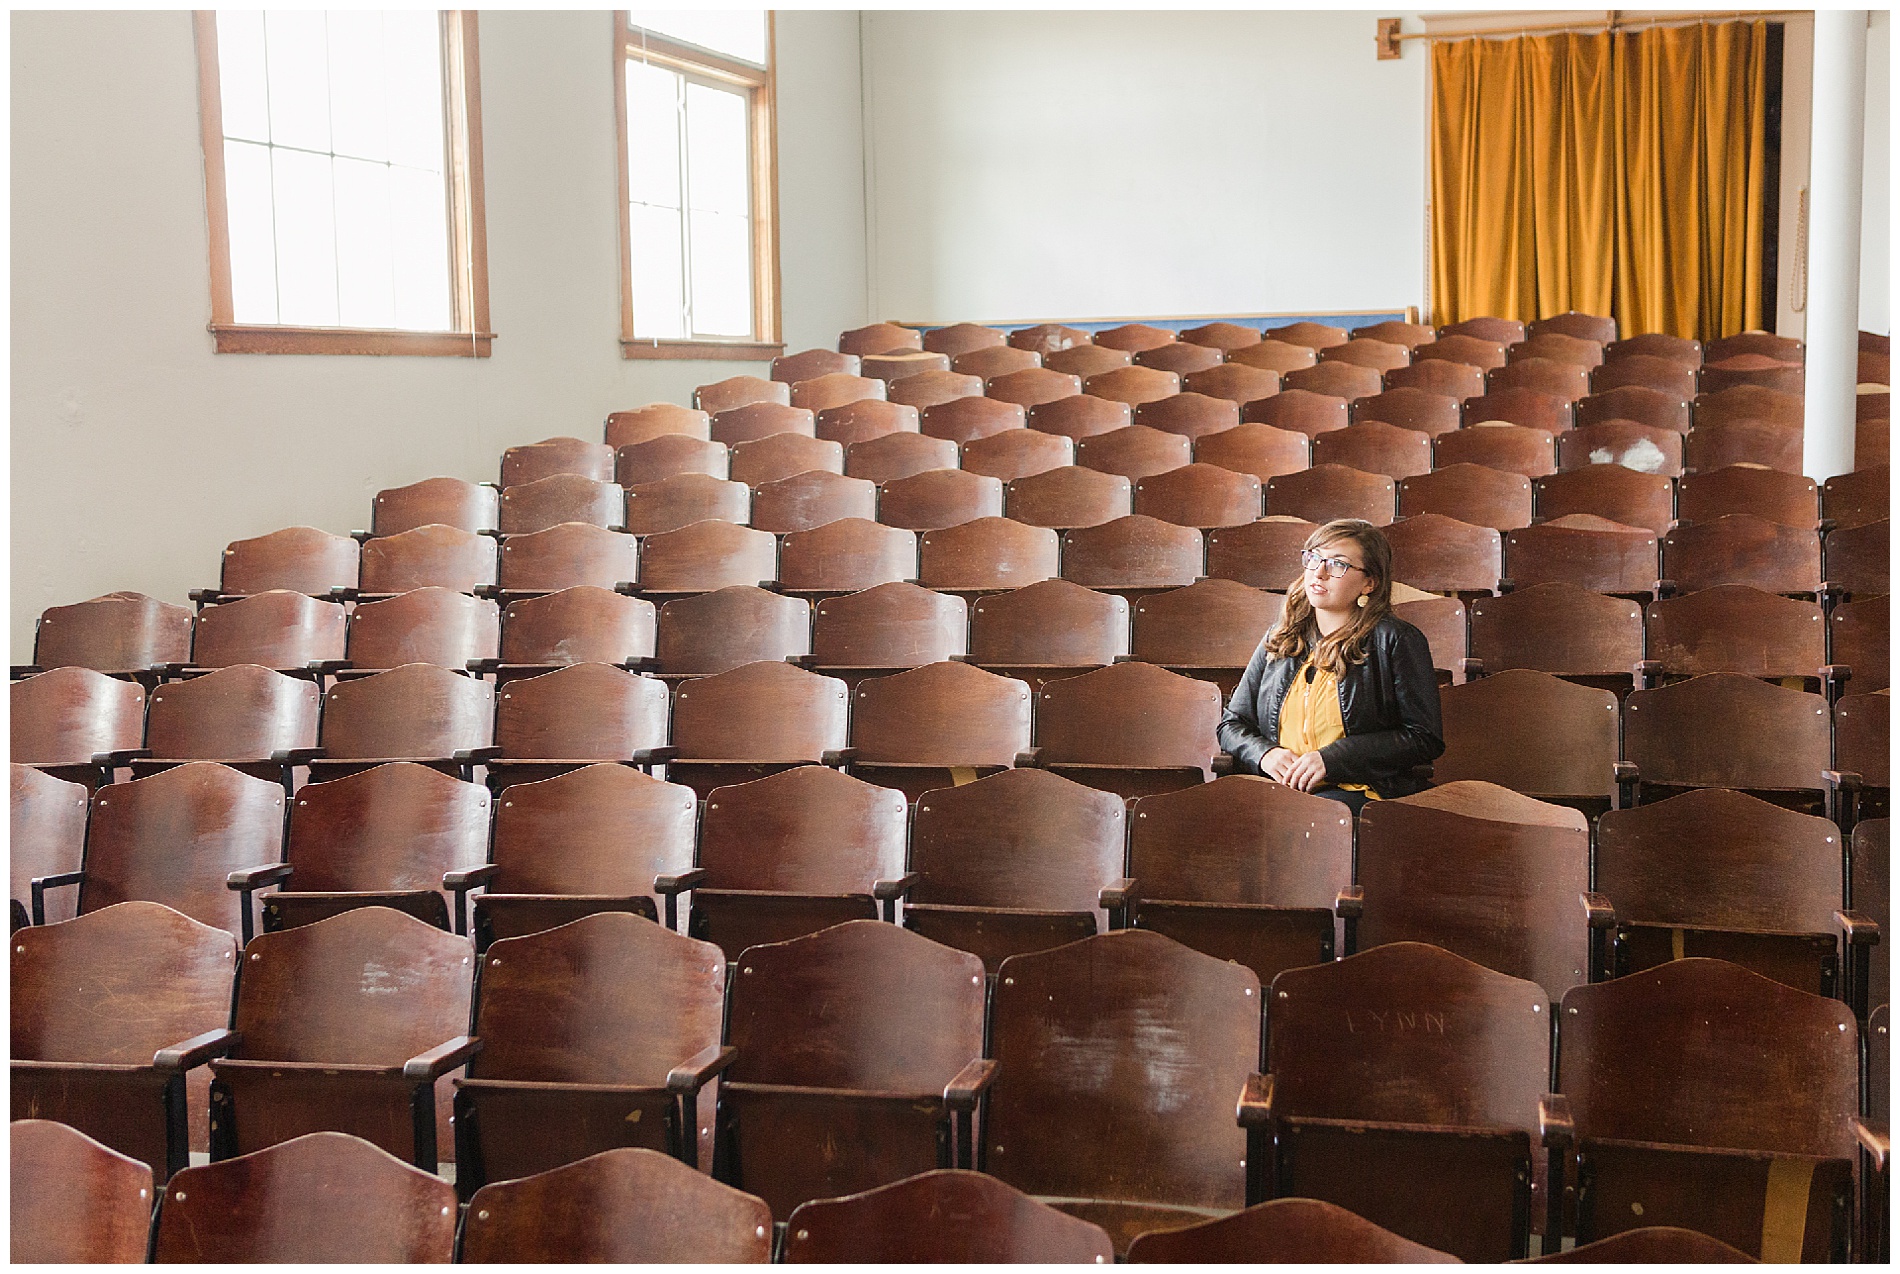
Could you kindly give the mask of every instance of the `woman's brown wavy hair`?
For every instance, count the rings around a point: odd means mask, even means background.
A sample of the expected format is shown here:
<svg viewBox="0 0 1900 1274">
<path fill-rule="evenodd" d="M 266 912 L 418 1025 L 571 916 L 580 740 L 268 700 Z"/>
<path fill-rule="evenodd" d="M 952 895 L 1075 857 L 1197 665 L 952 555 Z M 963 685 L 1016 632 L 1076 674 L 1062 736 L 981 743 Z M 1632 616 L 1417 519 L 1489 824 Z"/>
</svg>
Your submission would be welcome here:
<svg viewBox="0 0 1900 1274">
<path fill-rule="evenodd" d="M 1364 607 L 1355 607 L 1349 621 L 1329 636 L 1321 637 L 1312 605 L 1304 589 L 1304 571 L 1288 587 L 1282 618 L 1265 640 L 1266 650 L 1272 658 L 1298 658 L 1311 648 L 1315 667 L 1341 677 L 1350 665 L 1363 662 L 1372 629 L 1391 612 L 1392 571 L 1390 542 L 1378 526 L 1359 519 L 1337 519 L 1320 526 L 1308 538 L 1303 548 L 1313 551 L 1348 540 L 1360 547 L 1366 572 L 1375 582 Z"/>
</svg>

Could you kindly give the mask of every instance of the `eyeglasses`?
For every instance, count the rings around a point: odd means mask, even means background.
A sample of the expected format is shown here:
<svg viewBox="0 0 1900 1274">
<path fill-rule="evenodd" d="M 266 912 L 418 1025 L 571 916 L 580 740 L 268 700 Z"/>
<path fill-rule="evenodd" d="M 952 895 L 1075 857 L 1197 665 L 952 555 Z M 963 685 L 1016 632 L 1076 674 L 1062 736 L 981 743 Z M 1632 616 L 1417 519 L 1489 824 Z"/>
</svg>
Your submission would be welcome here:
<svg viewBox="0 0 1900 1274">
<path fill-rule="evenodd" d="M 1303 550 L 1300 557 L 1304 569 L 1313 572 L 1323 579 L 1340 578 L 1350 570 L 1365 570 L 1343 558 L 1336 556 L 1327 556 L 1312 550 Z"/>
</svg>

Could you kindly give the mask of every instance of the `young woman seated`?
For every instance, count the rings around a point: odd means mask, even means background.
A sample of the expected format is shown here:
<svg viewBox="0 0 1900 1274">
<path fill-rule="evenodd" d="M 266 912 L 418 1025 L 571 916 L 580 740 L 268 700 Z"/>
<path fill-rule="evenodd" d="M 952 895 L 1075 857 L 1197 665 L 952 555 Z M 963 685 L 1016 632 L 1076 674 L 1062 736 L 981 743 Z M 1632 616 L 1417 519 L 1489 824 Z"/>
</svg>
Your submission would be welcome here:
<svg viewBox="0 0 1900 1274">
<path fill-rule="evenodd" d="M 1429 763 L 1444 751 L 1437 683 L 1425 636 L 1391 612 L 1391 548 L 1382 530 L 1363 520 L 1340 519 L 1323 524 L 1305 541 L 1302 576 L 1289 585 L 1282 617 L 1255 652 L 1226 709 L 1217 737 L 1221 748 L 1233 756 L 1237 773 L 1262 775 L 1293 788 L 1346 803 L 1356 814 L 1367 800 L 1408 795 L 1429 785 Z"/>
</svg>

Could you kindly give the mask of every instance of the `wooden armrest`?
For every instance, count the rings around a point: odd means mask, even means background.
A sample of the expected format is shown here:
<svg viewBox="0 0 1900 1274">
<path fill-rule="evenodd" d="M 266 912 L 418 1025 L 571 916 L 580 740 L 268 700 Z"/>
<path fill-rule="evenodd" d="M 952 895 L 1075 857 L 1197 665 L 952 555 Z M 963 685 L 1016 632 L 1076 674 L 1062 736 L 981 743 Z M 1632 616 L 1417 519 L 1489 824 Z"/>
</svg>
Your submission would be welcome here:
<svg viewBox="0 0 1900 1274">
<path fill-rule="evenodd" d="M 154 1058 L 154 1067 L 160 1071 L 182 1072 L 202 1065 L 213 1057 L 223 1056 L 237 1047 L 243 1038 L 237 1033 L 224 1028 L 217 1028 L 200 1034 L 182 1042 L 158 1051 Z"/>
<path fill-rule="evenodd" d="M 1824 664 L 1818 670 L 1821 679 L 1825 682 L 1844 683 L 1851 679 L 1852 675 L 1851 665 L 1843 664 Z"/>
<path fill-rule="evenodd" d="M 1358 919 L 1363 915 L 1364 889 L 1362 885 L 1351 884 L 1341 888 L 1337 893 L 1334 908 L 1335 914 L 1342 919 Z"/>
<path fill-rule="evenodd" d="M 128 765 L 132 760 L 150 758 L 153 754 L 151 748 L 142 748 L 124 749 L 94 753 L 91 757 L 91 764 L 103 768 L 119 768 Z"/>
<path fill-rule="evenodd" d="M 188 591 L 188 600 L 200 606 L 218 602 L 224 595 L 221 587 L 217 588 L 195 588 Z"/>
<path fill-rule="evenodd" d="M 1658 598 L 1670 598 L 1677 595 L 1679 591 L 1679 585 L 1675 580 L 1659 578 L 1656 582 L 1656 594 Z"/>
<path fill-rule="evenodd" d="M 1229 753 L 1220 753 L 1213 757 L 1211 764 L 1211 771 L 1215 777 L 1222 777 L 1236 774 L 1236 765 L 1235 758 Z"/>
<path fill-rule="evenodd" d="M 678 747 L 668 745 L 658 747 L 635 750 L 631 759 L 635 765 L 669 764 L 678 758 Z"/>
<path fill-rule="evenodd" d="M 824 750 L 821 755 L 821 761 L 824 766 L 831 768 L 844 768 L 857 760 L 859 753 L 859 749 L 852 747 Z"/>
<path fill-rule="evenodd" d="M 29 664 L 30 665 L 12 665 L 10 669 L 10 680 L 19 680 L 37 674 L 44 670 L 41 666 Z"/>
<path fill-rule="evenodd" d="M 1486 675 L 1483 659 L 1464 658 L 1457 661 L 1457 667 L 1455 671 L 1461 674 L 1467 681 L 1482 678 Z"/>
<path fill-rule="evenodd" d="M 1605 895 L 1590 890 L 1580 893 L 1580 899 L 1586 915 L 1587 927 L 1591 929 L 1611 929 L 1617 924 L 1615 907 Z"/>
<path fill-rule="evenodd" d="M 1041 768 L 1043 749 L 1038 747 L 1017 752 L 1013 762 L 1013 768 Z"/>
<path fill-rule="evenodd" d="M 1254 1073 L 1247 1077 L 1237 1104 L 1237 1122 L 1242 1127 L 1250 1128 L 1267 1126 L 1272 1121 L 1273 1078 L 1271 1074 Z"/>
<path fill-rule="evenodd" d="M 1880 926 L 1876 920 L 1857 910 L 1836 910 L 1833 916 L 1845 934 L 1850 945 L 1872 945 L 1878 943 L 1881 937 Z"/>
<path fill-rule="evenodd" d="M 1864 787 L 1863 775 L 1859 772 L 1824 769 L 1821 773 L 1824 783 L 1829 787 L 1843 791 L 1856 792 Z"/>
<path fill-rule="evenodd" d="M 308 748 L 280 749 L 273 751 L 271 758 L 274 763 L 290 766 L 307 765 L 310 761 L 323 757 L 326 751 L 323 747 L 310 747 Z"/>
<path fill-rule="evenodd" d="M 498 865 L 490 863 L 470 868 L 446 872 L 443 876 L 443 888 L 451 890 L 465 890 L 490 883 L 498 871 Z"/>
<path fill-rule="evenodd" d="M 1547 1147 L 1556 1148 L 1566 1147 L 1575 1141 L 1575 1129 L 1567 1098 L 1564 1094 L 1542 1094 L 1539 1099 L 1538 1116 L 1540 1141 Z"/>
<path fill-rule="evenodd" d="M 289 863 L 279 863 L 232 871 L 227 875 L 226 884 L 229 890 L 246 892 L 283 881 L 291 876 L 294 869 Z"/>
<path fill-rule="evenodd" d="M 922 878 L 922 872 L 908 872 L 894 879 L 875 881 L 871 891 L 873 898 L 878 901 L 891 901 L 907 895 Z"/>
<path fill-rule="evenodd" d="M 992 1059 L 976 1058 L 967 1063 L 945 1088 L 943 1098 L 946 1105 L 953 1110 L 973 1110 L 977 1102 L 994 1080 L 1000 1063 Z"/>
<path fill-rule="evenodd" d="M 1134 878 L 1123 877 L 1102 888 L 1098 896 L 1098 907 L 1107 910 L 1127 907 L 1138 899 L 1138 881 Z"/>
<path fill-rule="evenodd" d="M 695 1092 L 712 1078 L 725 1070 L 736 1060 L 738 1053 L 736 1047 L 713 1044 L 669 1071 L 666 1080 L 667 1091 L 678 1094 Z"/>
<path fill-rule="evenodd" d="M 1873 1159 L 1876 1171 L 1885 1172 L 1890 1149 L 1890 1134 L 1888 1124 L 1869 1122 L 1856 1117 L 1854 1121 L 1856 1137 L 1859 1144 Z"/>
<path fill-rule="evenodd" d="M 703 868 L 695 868 L 682 872 L 656 875 L 654 885 L 654 893 L 664 896 L 671 896 L 696 887 L 708 877 L 709 871 Z"/>
<path fill-rule="evenodd" d="M 452 760 L 470 764 L 482 764 L 501 758 L 503 748 L 499 745 L 488 745 L 481 747 L 455 750 L 452 755 Z"/>
<path fill-rule="evenodd" d="M 424 1053 L 408 1059 L 403 1065 L 402 1074 L 407 1079 L 415 1081 L 432 1081 L 475 1056 L 483 1046 L 481 1038 L 462 1034 Z"/>
</svg>

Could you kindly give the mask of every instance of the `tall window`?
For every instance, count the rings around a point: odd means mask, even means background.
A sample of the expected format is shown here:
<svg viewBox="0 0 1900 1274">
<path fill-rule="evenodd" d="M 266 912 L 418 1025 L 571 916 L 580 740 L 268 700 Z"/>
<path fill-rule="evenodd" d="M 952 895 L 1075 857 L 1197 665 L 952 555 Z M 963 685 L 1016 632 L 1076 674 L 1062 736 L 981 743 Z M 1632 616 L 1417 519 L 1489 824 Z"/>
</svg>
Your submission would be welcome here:
<svg viewBox="0 0 1900 1274">
<path fill-rule="evenodd" d="M 474 13 L 270 10 L 199 13 L 198 32 L 213 301 L 212 329 L 220 352 L 345 353 L 486 355 L 489 341 L 480 182 L 479 119 Z"/>
<path fill-rule="evenodd" d="M 628 357 L 759 359 L 779 352 L 771 16 L 767 11 L 618 11 L 616 17 L 622 208 L 623 353 Z"/>
</svg>

